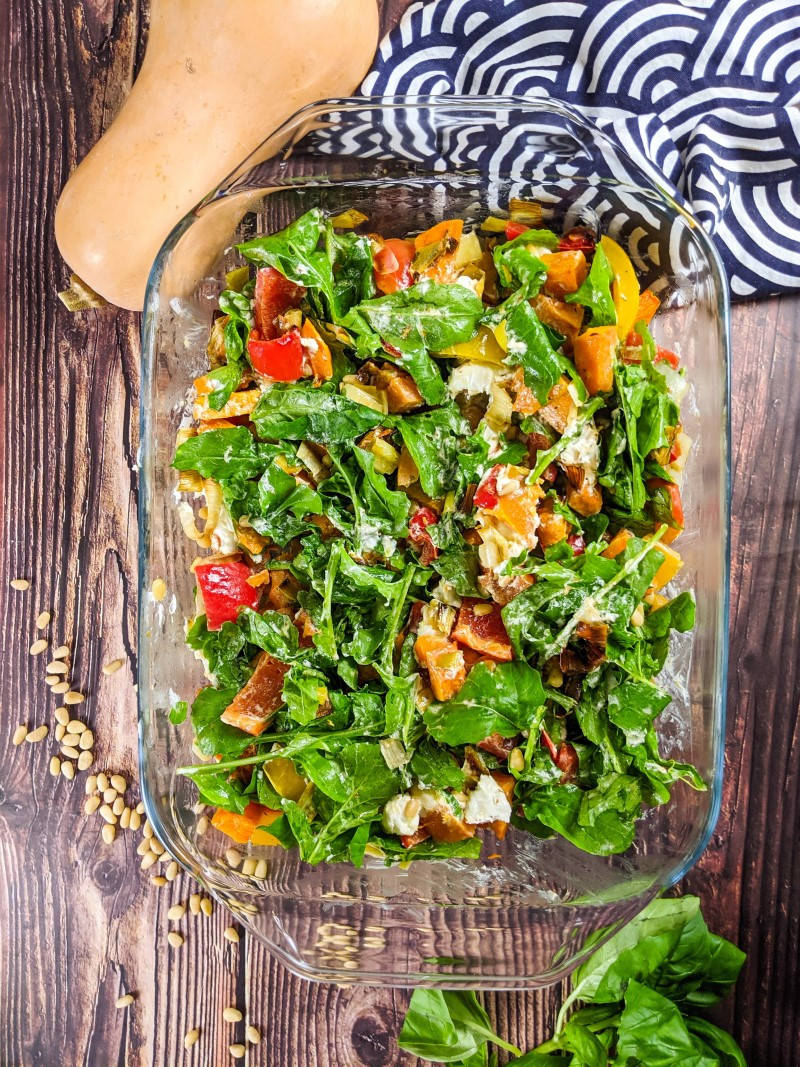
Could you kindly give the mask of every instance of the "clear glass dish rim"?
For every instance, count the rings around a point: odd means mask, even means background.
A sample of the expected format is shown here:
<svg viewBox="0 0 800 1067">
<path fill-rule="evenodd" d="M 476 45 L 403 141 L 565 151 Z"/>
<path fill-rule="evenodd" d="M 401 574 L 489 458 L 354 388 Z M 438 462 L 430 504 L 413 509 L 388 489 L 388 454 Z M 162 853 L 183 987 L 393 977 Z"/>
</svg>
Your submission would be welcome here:
<svg viewBox="0 0 800 1067">
<path fill-rule="evenodd" d="M 152 447 L 148 429 L 149 408 L 140 399 L 149 395 L 154 313 L 158 305 L 158 288 L 164 266 L 175 245 L 206 205 L 242 190 L 231 186 L 237 177 L 247 173 L 263 146 L 274 138 L 289 134 L 328 112 L 389 112 L 422 107 L 435 111 L 461 108 L 486 115 L 486 125 L 496 123 L 498 108 L 551 112 L 583 127 L 593 140 L 608 144 L 631 171 L 641 175 L 642 186 L 607 177 L 600 180 L 657 200 L 687 219 L 706 256 L 714 278 L 716 309 L 725 366 L 725 410 L 721 421 L 725 435 L 725 455 L 722 476 L 723 498 L 724 574 L 720 597 L 722 624 L 719 645 L 719 676 L 722 684 L 717 721 L 711 727 L 718 732 L 709 807 L 696 844 L 659 882 L 662 892 L 679 882 L 701 857 L 711 837 L 721 809 L 727 710 L 727 680 L 729 649 L 731 492 L 731 419 L 730 302 L 726 274 L 713 242 L 690 210 L 657 185 L 629 155 L 576 107 L 549 96 L 498 95 L 479 97 L 456 94 L 423 95 L 361 96 L 323 99 L 301 107 L 265 137 L 260 144 L 178 222 L 162 244 L 148 277 L 141 328 L 139 443 L 137 518 L 139 541 L 137 576 L 137 710 L 140 787 L 146 813 L 159 840 L 169 843 L 169 850 L 200 883 L 215 888 L 215 880 L 208 877 L 165 825 L 151 791 L 148 776 L 149 756 L 144 737 L 147 713 L 142 650 L 147 648 L 144 600 L 146 594 L 146 556 L 143 550 L 147 537 L 147 458 Z M 320 182 L 312 176 L 292 180 L 291 185 L 301 186 L 349 184 L 335 181 Z M 431 171 L 431 175 L 446 181 L 450 174 Z M 375 157 L 363 157 L 366 167 Z M 251 895 L 262 895 L 256 887 Z M 226 889 L 224 881 L 216 887 Z"/>
</svg>

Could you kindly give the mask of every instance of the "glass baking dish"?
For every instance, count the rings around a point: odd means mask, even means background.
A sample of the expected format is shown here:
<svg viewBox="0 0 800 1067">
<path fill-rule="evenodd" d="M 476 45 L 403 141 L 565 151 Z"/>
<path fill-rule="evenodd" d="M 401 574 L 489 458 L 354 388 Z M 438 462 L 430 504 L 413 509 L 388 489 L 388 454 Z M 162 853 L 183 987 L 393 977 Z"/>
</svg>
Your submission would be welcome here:
<svg viewBox="0 0 800 1067">
<path fill-rule="evenodd" d="M 617 927 L 687 872 L 707 843 L 719 810 L 724 731 L 729 539 L 728 298 L 719 260 L 699 224 L 577 111 L 550 99 L 438 97 L 339 100 L 310 105 L 291 118 L 175 228 L 158 255 L 149 280 L 144 317 L 141 410 L 139 625 L 139 734 L 142 790 L 149 818 L 165 847 L 297 975 L 329 981 L 494 989 L 539 987 L 555 982 L 581 961 L 587 941 L 601 926 Z M 675 586 L 695 589 L 698 611 L 695 635 L 677 635 L 667 670 L 674 701 L 659 721 L 662 747 L 670 756 L 696 764 L 710 787 L 702 794 L 676 784 L 670 804 L 646 813 L 633 846 L 624 855 L 604 858 L 584 854 L 562 839 L 541 841 L 513 829 L 503 843 L 485 843 L 484 858 L 388 867 L 369 857 L 361 870 L 340 864 L 311 868 L 278 848 L 254 848 L 268 870 L 260 879 L 231 870 L 223 859 L 229 841 L 213 830 L 200 834 L 192 782 L 173 773 L 176 766 L 193 762 L 190 725 L 171 726 L 167 712 L 177 699 L 191 700 L 202 682 L 200 665 L 183 643 L 184 618 L 193 613 L 192 545 L 183 534 L 174 503 L 171 461 L 176 431 L 185 413 L 191 380 L 207 368 L 205 348 L 215 302 L 227 269 L 239 264 L 233 245 L 260 232 L 273 232 L 313 205 L 335 213 L 352 206 L 369 215 L 371 228 L 390 236 L 420 230 L 442 217 L 461 216 L 476 222 L 507 207 L 511 196 L 541 203 L 545 224 L 555 229 L 585 223 L 627 246 L 643 279 L 657 289 L 667 310 L 656 318 L 657 340 L 680 353 L 693 387 L 684 404 L 685 428 L 694 441 L 685 484 L 686 531 L 678 543 L 686 563 Z M 154 579 L 165 580 L 168 594 L 159 602 L 150 592 Z"/>
</svg>

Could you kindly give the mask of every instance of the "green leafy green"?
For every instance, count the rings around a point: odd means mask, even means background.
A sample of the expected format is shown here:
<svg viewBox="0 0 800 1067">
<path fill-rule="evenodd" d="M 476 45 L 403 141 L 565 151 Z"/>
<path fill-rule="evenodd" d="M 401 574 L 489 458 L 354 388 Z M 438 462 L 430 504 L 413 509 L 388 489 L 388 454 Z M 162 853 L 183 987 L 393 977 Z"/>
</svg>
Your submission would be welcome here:
<svg viewBox="0 0 800 1067">
<path fill-rule="evenodd" d="M 275 384 L 263 394 L 251 417 L 260 437 L 275 440 L 309 440 L 325 444 L 343 444 L 351 442 L 382 422 L 385 417 L 379 412 L 351 400 L 326 385 L 314 390 L 304 385 Z"/>
<path fill-rule="evenodd" d="M 613 280 L 613 272 L 602 247 L 599 243 L 595 249 L 591 266 L 587 277 L 578 289 L 565 297 L 566 302 L 579 304 L 589 308 L 591 314 L 588 326 L 616 325 L 617 320 L 616 313 L 611 292 L 611 284 Z"/>
<path fill-rule="evenodd" d="M 537 710 L 546 700 L 539 672 L 521 660 L 497 664 L 493 671 L 485 662 L 479 662 L 472 670 L 457 695 L 445 703 L 433 703 L 424 711 L 424 721 L 430 735 L 439 742 L 450 745 L 476 743 L 495 733 L 505 737 L 514 737 L 522 730 L 528 728 Z"/>
</svg>

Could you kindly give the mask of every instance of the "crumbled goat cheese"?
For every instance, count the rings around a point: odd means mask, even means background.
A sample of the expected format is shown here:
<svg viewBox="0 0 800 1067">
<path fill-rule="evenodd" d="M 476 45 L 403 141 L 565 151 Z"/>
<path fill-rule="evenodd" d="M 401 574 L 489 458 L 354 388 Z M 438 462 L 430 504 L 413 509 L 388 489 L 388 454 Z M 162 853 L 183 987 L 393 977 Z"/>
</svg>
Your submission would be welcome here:
<svg viewBox="0 0 800 1067">
<path fill-rule="evenodd" d="M 465 813 L 465 821 L 469 824 L 479 824 L 498 820 L 508 822 L 511 815 L 511 806 L 505 793 L 491 775 L 481 775 L 477 786 L 470 794 L 467 801 Z"/>
<path fill-rule="evenodd" d="M 319 345 L 315 338 L 300 337 L 301 346 L 312 355 L 316 353 L 319 349 Z"/>
<path fill-rule="evenodd" d="M 600 461 L 600 453 L 598 432 L 591 420 L 584 423 L 580 436 L 565 447 L 558 457 L 559 463 L 564 466 L 581 466 L 590 477 L 598 469 Z"/>
<path fill-rule="evenodd" d="M 393 797 L 385 804 L 382 815 L 382 823 L 384 828 L 388 833 L 402 836 L 413 835 L 419 829 L 420 813 L 420 807 L 408 793 L 402 793 Z"/>
</svg>

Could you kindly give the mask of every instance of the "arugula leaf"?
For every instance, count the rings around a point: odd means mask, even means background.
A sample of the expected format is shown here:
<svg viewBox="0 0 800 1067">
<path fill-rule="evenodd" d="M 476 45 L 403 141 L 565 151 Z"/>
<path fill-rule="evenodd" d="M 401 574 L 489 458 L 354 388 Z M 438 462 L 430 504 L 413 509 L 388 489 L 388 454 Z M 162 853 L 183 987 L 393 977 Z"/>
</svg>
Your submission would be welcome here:
<svg viewBox="0 0 800 1067">
<path fill-rule="evenodd" d="M 306 516 L 323 514 L 322 500 L 319 493 L 306 484 L 299 482 L 276 462 L 272 462 L 266 469 L 260 479 L 257 492 L 258 513 L 250 513 L 250 521 L 257 532 L 270 538 L 282 546 L 304 531 L 312 524 L 307 521 Z"/>
<path fill-rule="evenodd" d="M 459 284 L 442 285 L 430 280 L 424 280 L 411 287 L 359 304 L 358 311 L 381 338 L 402 350 L 411 339 L 433 352 L 439 352 L 453 345 L 467 341 L 475 334 L 478 322 L 484 312 L 483 302 L 473 291 Z"/>
<path fill-rule="evenodd" d="M 220 716 L 238 693 L 238 688 L 219 689 L 207 686 L 198 693 L 191 707 L 191 720 L 198 749 L 204 756 L 211 757 L 219 755 L 225 758 L 237 758 L 252 742 L 254 738 L 238 729 L 221 722 Z"/>
<path fill-rule="evenodd" d="M 641 795 L 636 789 L 635 780 L 626 777 L 626 785 L 631 782 L 634 792 L 621 798 L 616 794 L 608 795 L 605 789 L 585 790 L 574 784 L 557 782 L 533 790 L 523 804 L 525 818 L 536 825 L 540 824 L 558 833 L 582 850 L 597 855 L 611 855 L 623 852 L 630 847 L 635 835 L 635 822 L 641 807 Z M 597 811 L 587 814 L 593 804 Z M 620 799 L 625 806 L 617 806 Z"/>
<path fill-rule="evenodd" d="M 225 405 L 239 384 L 244 367 L 243 356 L 246 347 L 252 320 L 249 294 L 228 289 L 223 291 L 219 297 L 219 306 L 221 311 L 229 317 L 223 328 L 223 333 L 227 364 L 209 370 L 208 378 L 216 387 L 209 395 L 209 405 L 212 409 L 219 410 Z"/>
<path fill-rule="evenodd" d="M 239 689 L 246 683 L 252 672 L 249 663 L 253 652 L 247 647 L 247 640 L 238 623 L 226 622 L 217 631 L 208 631 L 206 615 L 198 615 L 186 632 L 186 642 L 188 647 L 201 654 L 204 658 L 210 674 L 219 686 Z"/>
<path fill-rule="evenodd" d="M 558 236 L 551 231 L 543 229 L 528 229 L 515 238 L 499 245 L 494 249 L 493 258 L 500 283 L 504 288 L 520 289 L 526 299 L 537 294 L 547 275 L 547 267 L 534 251 L 529 251 L 528 246 L 556 249 L 559 240 Z"/>
<path fill-rule="evenodd" d="M 554 350 L 544 329 L 532 307 L 526 300 L 515 306 L 506 320 L 508 352 L 505 362 L 513 366 L 522 365 L 526 384 L 534 393 L 541 404 L 546 404 L 549 393 L 563 372 L 575 367 L 564 357 Z"/>
<path fill-rule="evenodd" d="M 247 427 L 239 426 L 229 428 L 210 430 L 189 438 L 177 446 L 171 465 L 181 471 L 196 470 L 205 478 L 212 478 L 223 484 L 242 486 L 244 482 L 260 477 L 269 459 L 269 446 L 258 445 Z"/>
<path fill-rule="evenodd" d="M 424 492 L 433 498 L 442 497 L 457 484 L 458 459 L 460 450 L 460 438 L 469 435 L 469 427 L 456 405 L 451 403 L 430 411 L 406 416 L 399 420 L 398 430 L 419 471 L 421 485 Z"/>
<path fill-rule="evenodd" d="M 386 532 L 394 537 L 406 536 L 408 530 L 407 523 L 411 502 L 406 493 L 389 489 L 385 476 L 375 469 L 375 455 L 357 446 L 353 451 L 356 462 L 363 472 L 363 477 L 360 487 L 360 502 L 368 513 L 372 521 L 377 520 L 379 524 Z"/>
<path fill-rule="evenodd" d="M 565 297 L 566 302 L 580 304 L 590 309 L 591 315 L 588 326 L 614 325 L 618 322 L 611 292 L 611 284 L 613 280 L 613 273 L 602 246 L 598 244 L 595 249 L 591 267 L 585 280 L 575 292 Z"/>
<path fill-rule="evenodd" d="M 237 779 L 231 777 L 224 771 L 208 773 L 196 782 L 200 799 L 207 804 L 242 814 L 252 798 L 244 793 L 244 783 Z"/>
<path fill-rule="evenodd" d="M 457 760 L 448 752 L 426 739 L 415 751 L 410 762 L 410 770 L 421 786 L 425 788 L 453 789 L 460 791 L 464 788 L 465 774 Z"/>
<path fill-rule="evenodd" d="M 387 418 L 381 413 L 353 401 L 326 385 L 313 389 L 306 385 L 276 384 L 263 394 L 251 417 L 261 438 L 277 440 L 311 440 L 325 445 L 350 443 Z"/>
<path fill-rule="evenodd" d="M 495 732 L 504 737 L 513 737 L 529 726 L 538 708 L 545 702 L 546 696 L 539 672 L 522 661 L 499 663 L 492 671 L 485 662 L 478 662 L 469 673 L 463 686 L 453 698 L 443 703 L 432 703 L 422 714 L 429 733 L 435 740 L 450 745 L 477 743 Z"/>
<path fill-rule="evenodd" d="M 249 608 L 242 608 L 239 613 L 236 624 L 248 641 L 252 644 L 285 662 L 291 661 L 306 650 L 299 650 L 299 638 L 297 629 L 289 616 L 277 611 L 269 610 L 259 613 Z"/>
<path fill-rule="evenodd" d="M 320 707 L 320 690 L 326 690 L 326 676 L 321 672 L 295 663 L 285 675 L 282 694 L 289 714 L 293 720 L 301 725 L 306 725 L 316 720 Z"/>
</svg>

